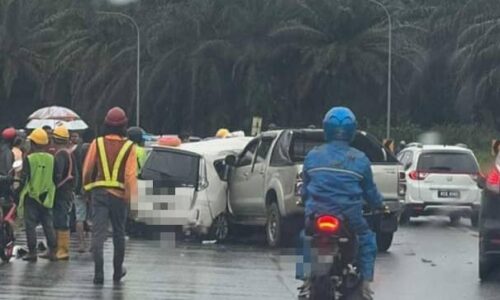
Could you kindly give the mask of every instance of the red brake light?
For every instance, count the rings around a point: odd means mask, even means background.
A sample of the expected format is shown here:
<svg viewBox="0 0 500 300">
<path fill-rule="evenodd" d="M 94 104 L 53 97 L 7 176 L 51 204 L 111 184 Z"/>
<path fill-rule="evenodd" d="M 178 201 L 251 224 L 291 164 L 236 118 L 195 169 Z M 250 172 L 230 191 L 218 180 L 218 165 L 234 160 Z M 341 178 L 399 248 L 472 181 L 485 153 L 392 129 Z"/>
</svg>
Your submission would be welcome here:
<svg viewBox="0 0 500 300">
<path fill-rule="evenodd" d="M 337 218 L 333 216 L 325 215 L 326 216 L 321 216 L 316 219 L 316 226 L 318 230 L 319 231 L 323 233 L 333 233 L 337 232 L 340 226 L 340 220 Z"/>
<path fill-rule="evenodd" d="M 498 190 L 500 187 L 500 173 L 495 166 L 492 171 L 488 174 L 486 181 L 487 185 L 490 189 L 493 189 Z"/>
<path fill-rule="evenodd" d="M 409 173 L 409 178 L 413 180 L 424 180 L 428 175 L 428 173 L 419 171 L 413 171 Z"/>
</svg>

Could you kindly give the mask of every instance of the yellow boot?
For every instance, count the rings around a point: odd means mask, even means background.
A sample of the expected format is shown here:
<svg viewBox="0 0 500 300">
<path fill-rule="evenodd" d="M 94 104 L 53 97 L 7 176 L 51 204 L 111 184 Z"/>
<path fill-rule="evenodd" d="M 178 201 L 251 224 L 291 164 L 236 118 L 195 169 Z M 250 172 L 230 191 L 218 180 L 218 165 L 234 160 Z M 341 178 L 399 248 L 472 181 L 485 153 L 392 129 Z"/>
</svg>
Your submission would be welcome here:
<svg viewBox="0 0 500 300">
<path fill-rule="evenodd" d="M 70 235 L 70 231 L 68 230 L 58 230 L 57 233 L 57 249 L 56 256 L 58 260 L 68 260 L 69 258 L 69 253 Z"/>
</svg>

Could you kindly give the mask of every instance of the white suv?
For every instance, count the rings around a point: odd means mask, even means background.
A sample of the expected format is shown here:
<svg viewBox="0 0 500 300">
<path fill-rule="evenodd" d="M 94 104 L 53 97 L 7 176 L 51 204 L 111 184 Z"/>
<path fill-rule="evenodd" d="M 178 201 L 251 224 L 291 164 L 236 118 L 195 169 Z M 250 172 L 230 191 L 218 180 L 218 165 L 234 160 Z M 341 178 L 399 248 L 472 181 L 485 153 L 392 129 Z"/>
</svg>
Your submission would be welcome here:
<svg viewBox="0 0 500 300">
<path fill-rule="evenodd" d="M 424 145 L 413 143 L 396 155 L 406 171 L 399 175 L 406 178 L 405 208 L 401 218 L 402 223 L 408 222 L 410 218 L 425 215 L 448 215 L 452 223 L 458 223 L 462 216 L 470 217 L 473 226 L 477 226 L 481 192 L 477 185 L 477 180 L 480 175 L 478 163 L 473 152 L 464 146 L 430 145 Z"/>
</svg>

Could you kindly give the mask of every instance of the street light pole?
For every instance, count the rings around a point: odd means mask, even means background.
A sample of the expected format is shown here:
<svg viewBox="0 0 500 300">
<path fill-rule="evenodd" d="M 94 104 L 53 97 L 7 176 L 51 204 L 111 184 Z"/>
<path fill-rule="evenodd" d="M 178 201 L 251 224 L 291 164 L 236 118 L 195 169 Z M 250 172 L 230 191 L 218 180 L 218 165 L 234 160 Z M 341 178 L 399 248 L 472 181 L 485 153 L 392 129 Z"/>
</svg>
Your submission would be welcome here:
<svg viewBox="0 0 500 300">
<path fill-rule="evenodd" d="M 140 30 L 138 25 L 134 19 L 130 16 L 126 14 L 119 12 L 113 12 L 99 11 L 96 13 L 100 14 L 104 14 L 120 16 L 125 18 L 131 22 L 134 26 L 136 30 L 137 36 L 137 51 L 136 72 L 136 126 L 140 126 Z"/>
<path fill-rule="evenodd" d="M 392 75 L 391 77 L 392 71 L 392 21 L 391 16 L 387 7 L 380 2 L 376 0 L 367 0 L 377 5 L 383 9 L 387 16 L 388 22 L 388 68 L 387 81 L 388 79 L 387 88 L 387 119 L 386 138 L 388 139 L 390 138 L 391 118 L 391 103 L 392 99 L 391 97 L 392 91 L 391 87 L 392 83 L 391 81 Z"/>
</svg>

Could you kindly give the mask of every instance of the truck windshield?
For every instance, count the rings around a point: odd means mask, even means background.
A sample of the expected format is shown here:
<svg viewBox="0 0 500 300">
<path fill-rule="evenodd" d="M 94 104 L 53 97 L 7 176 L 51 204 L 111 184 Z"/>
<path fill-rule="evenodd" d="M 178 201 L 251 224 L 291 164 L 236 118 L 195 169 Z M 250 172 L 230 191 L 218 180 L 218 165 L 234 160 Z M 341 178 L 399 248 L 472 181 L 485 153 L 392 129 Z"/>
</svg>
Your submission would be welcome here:
<svg viewBox="0 0 500 300">
<path fill-rule="evenodd" d="M 162 149 L 154 149 L 151 153 L 142 170 L 141 175 L 141 179 L 161 182 L 161 186 L 175 187 L 188 186 L 196 186 L 198 182 L 199 168 L 200 157 L 187 153 Z"/>
</svg>

